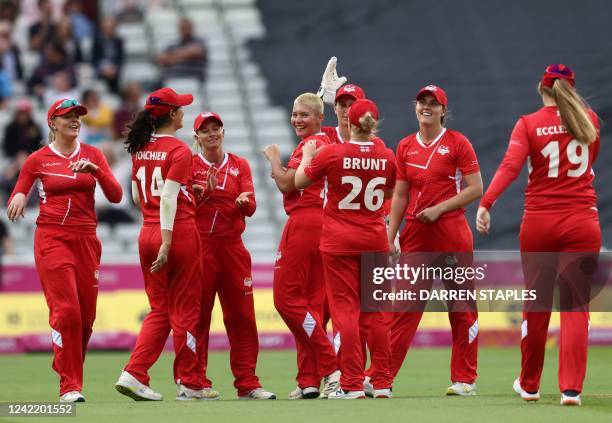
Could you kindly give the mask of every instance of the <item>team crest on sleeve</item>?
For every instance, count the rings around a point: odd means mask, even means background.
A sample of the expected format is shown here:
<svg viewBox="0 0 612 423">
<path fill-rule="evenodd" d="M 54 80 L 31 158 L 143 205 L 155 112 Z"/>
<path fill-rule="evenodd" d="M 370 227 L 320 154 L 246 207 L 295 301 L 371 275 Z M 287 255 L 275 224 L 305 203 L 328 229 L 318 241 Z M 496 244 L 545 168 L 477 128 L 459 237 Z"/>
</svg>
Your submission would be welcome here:
<svg viewBox="0 0 612 423">
<path fill-rule="evenodd" d="M 244 286 L 249 288 L 252 287 L 252 278 L 249 276 L 244 279 Z"/>
<path fill-rule="evenodd" d="M 229 172 L 232 176 L 237 177 L 239 174 L 239 169 L 235 167 L 230 167 Z"/>
</svg>

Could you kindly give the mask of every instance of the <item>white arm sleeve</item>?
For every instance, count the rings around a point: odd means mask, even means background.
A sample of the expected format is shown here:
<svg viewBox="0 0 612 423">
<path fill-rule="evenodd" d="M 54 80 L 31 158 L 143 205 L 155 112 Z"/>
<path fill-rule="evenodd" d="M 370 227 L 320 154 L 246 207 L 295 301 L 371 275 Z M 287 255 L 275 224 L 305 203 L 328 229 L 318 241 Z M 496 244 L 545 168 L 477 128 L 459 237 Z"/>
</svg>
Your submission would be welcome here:
<svg viewBox="0 0 612 423">
<path fill-rule="evenodd" d="M 175 181 L 167 179 L 164 184 L 160 200 L 160 225 L 162 230 L 168 230 L 172 231 L 177 208 L 177 200 L 181 185 Z"/>
<path fill-rule="evenodd" d="M 136 181 L 132 181 L 131 186 L 131 192 L 133 201 L 135 205 L 139 206 L 140 204 L 140 200 L 138 188 L 138 185 Z"/>
</svg>

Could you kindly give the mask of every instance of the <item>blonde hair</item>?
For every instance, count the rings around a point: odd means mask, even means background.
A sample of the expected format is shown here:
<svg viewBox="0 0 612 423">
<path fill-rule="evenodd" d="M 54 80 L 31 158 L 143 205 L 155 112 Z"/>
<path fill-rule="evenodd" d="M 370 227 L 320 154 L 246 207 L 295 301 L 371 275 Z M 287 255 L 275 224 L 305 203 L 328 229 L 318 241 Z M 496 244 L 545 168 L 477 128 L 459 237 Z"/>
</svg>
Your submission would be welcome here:
<svg viewBox="0 0 612 423">
<path fill-rule="evenodd" d="M 313 110 L 316 114 L 320 115 L 320 116 L 324 114 L 324 104 L 321 98 L 315 94 L 307 92 L 300 95 L 294 100 L 294 105 L 299 104 L 305 105 Z"/>
<path fill-rule="evenodd" d="M 351 125 L 351 134 L 357 137 L 364 138 L 368 137 L 375 136 L 377 132 L 378 122 L 372 115 L 370 112 L 367 112 L 359 118 L 359 122 L 360 126 Z"/>
<path fill-rule="evenodd" d="M 586 144 L 593 143 L 597 138 L 597 130 L 588 112 L 589 107 L 586 101 L 579 95 L 575 89 L 568 81 L 559 78 L 554 81 L 551 89 L 540 84 L 539 89 L 540 93 L 545 93 L 552 97 L 557 105 L 562 122 L 570 134 L 581 143 Z"/>
</svg>

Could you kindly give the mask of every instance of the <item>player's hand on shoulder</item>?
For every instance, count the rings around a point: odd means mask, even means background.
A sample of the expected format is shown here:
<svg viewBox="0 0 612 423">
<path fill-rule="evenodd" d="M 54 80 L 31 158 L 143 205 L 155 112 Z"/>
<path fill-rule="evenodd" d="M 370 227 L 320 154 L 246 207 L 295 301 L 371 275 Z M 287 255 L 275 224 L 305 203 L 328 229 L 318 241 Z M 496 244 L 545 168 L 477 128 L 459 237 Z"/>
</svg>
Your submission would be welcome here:
<svg viewBox="0 0 612 423">
<path fill-rule="evenodd" d="M 477 231 L 481 234 L 489 234 L 490 226 L 490 212 L 484 207 L 479 207 L 477 212 L 476 221 L 476 225 Z"/>
<path fill-rule="evenodd" d="M 249 197 L 253 195 L 253 192 L 243 192 L 236 198 L 235 203 L 238 207 L 240 207 L 250 202 Z"/>
<path fill-rule="evenodd" d="M 278 145 L 274 144 L 270 145 L 269 145 L 264 148 L 263 153 L 264 157 L 269 161 L 273 161 L 277 159 L 280 160 L 280 150 Z"/>
<path fill-rule="evenodd" d="M 98 166 L 93 163 L 87 159 L 80 159 L 75 162 L 70 162 L 69 167 L 73 172 L 80 173 L 94 173 L 98 170 Z"/>
<path fill-rule="evenodd" d="M 302 152 L 304 157 L 309 156 L 309 157 L 313 157 L 316 155 L 317 151 L 317 140 L 313 139 L 311 139 L 304 144 L 302 148 Z"/>
<path fill-rule="evenodd" d="M 27 200 L 25 194 L 21 193 L 16 193 L 12 199 L 7 209 L 7 216 L 9 220 L 15 222 L 21 217 L 25 217 L 25 211 Z"/>
<path fill-rule="evenodd" d="M 434 207 L 429 207 L 423 210 L 416 215 L 416 218 L 420 221 L 424 223 L 433 223 L 439 218 L 442 213 L 438 206 L 432 206 Z"/>
</svg>

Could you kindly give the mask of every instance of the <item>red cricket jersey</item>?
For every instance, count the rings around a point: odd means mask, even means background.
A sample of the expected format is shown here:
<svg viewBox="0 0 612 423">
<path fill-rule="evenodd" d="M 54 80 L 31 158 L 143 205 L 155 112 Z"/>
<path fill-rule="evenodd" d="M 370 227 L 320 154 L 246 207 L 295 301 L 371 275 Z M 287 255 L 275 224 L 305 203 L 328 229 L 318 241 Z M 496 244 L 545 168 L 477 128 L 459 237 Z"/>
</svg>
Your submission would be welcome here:
<svg viewBox="0 0 612 423">
<path fill-rule="evenodd" d="M 306 175 L 315 182 L 327 176 L 328 192 L 328 199 L 324 212 L 324 219 L 320 245 L 321 251 L 342 255 L 355 255 L 367 251 L 388 251 L 388 244 L 383 213 L 384 194 L 386 190 L 395 187 L 396 173 L 395 158 L 389 149 L 372 141 L 364 142 L 351 141 L 347 143 L 328 145 L 321 150 L 305 170 Z"/>
<path fill-rule="evenodd" d="M 424 144 L 418 132 L 401 140 L 397 148 L 398 180 L 403 180 L 409 182 L 409 203 L 406 210 L 406 220 L 415 220 L 417 214 L 426 208 L 434 206 L 458 194 L 461 188 L 462 175 L 468 175 L 479 171 L 479 166 L 475 152 L 469 140 L 459 132 L 444 128 L 439 136 L 428 145 Z M 439 218 L 447 218 L 457 216 L 464 213 L 464 209 L 458 209 L 443 214 Z"/>
<path fill-rule="evenodd" d="M 132 180 L 137 182 L 141 209 L 145 224 L 160 224 L 160 198 L 166 178 L 179 183 L 181 187 L 177 200 L 177 209 L 174 222 L 186 221 L 195 217 L 195 201 L 192 191 L 192 153 L 186 143 L 170 135 L 153 135 L 143 148 L 132 155 Z"/>
<path fill-rule="evenodd" d="M 55 225 L 85 232 L 95 232 L 97 221 L 94 197 L 96 182 L 100 184 L 109 201 L 117 203 L 122 199 L 122 188 L 113 175 L 103 154 L 94 146 L 78 143 L 75 150 L 70 156 L 65 156 L 50 145 L 45 146 L 31 154 L 26 160 L 20 172 L 17 183 L 9 199 L 9 204 L 15 194 L 20 193 L 28 195 L 33 184 L 38 179 L 37 187 L 40 199 L 39 207 L 40 211 L 37 220 L 37 226 Z M 73 173 L 68 166 L 80 159 L 86 159 L 97 165 L 99 169 L 95 174 L 89 173 Z"/>
<path fill-rule="evenodd" d="M 497 199 L 519 174 L 524 162 L 528 161 L 529 177 L 525 195 L 525 211 L 530 212 L 547 212 L 567 209 L 596 207 L 597 197 L 593 186 L 594 174 L 592 166 L 596 159 L 600 148 L 599 130 L 600 126 L 598 116 L 590 109 L 589 114 L 598 131 L 598 136 L 595 142 L 589 145 L 580 143 L 569 134 L 562 123 L 556 106 L 546 106 L 534 113 L 521 117 L 514 127 L 505 156 L 480 204 L 489 210 Z"/>
<path fill-rule="evenodd" d="M 252 216 L 256 209 L 256 203 L 250 166 L 245 159 L 230 153 L 226 153 L 219 166 L 207 161 L 203 154 L 193 155 L 193 177 L 194 183 L 206 187 L 206 181 L 209 170 L 213 167 L 218 168 L 216 189 L 213 193 L 205 195 L 202 201 L 198 203 L 196 210 L 196 223 L 202 239 L 209 239 L 219 243 L 234 243 L 240 240 L 245 227 L 245 216 Z M 253 192 L 248 203 L 240 207 L 236 205 L 235 200 L 243 192 Z"/>
<path fill-rule="evenodd" d="M 303 190 L 295 190 L 289 193 L 283 194 L 283 201 L 286 214 L 288 215 L 297 208 L 318 208 L 322 210 L 325 200 L 326 189 L 324 180 L 320 180 Z M 302 149 L 305 143 L 313 139 L 317 140 L 317 147 L 330 144 L 330 139 L 323 133 L 321 132 L 304 139 L 300 142 L 290 157 L 287 167 L 290 169 L 297 169 L 301 162 L 303 156 Z"/>
</svg>

